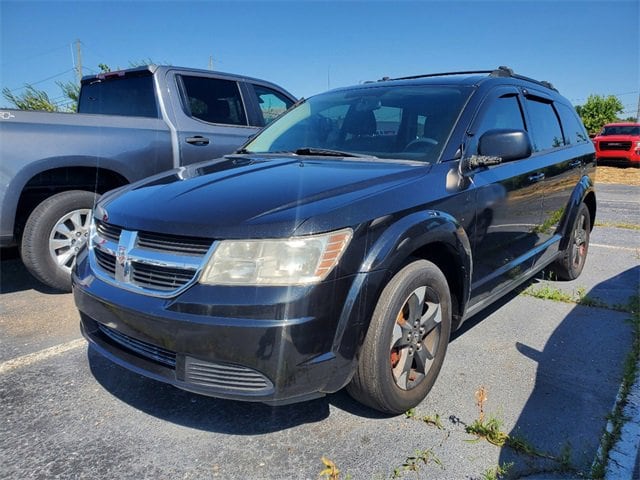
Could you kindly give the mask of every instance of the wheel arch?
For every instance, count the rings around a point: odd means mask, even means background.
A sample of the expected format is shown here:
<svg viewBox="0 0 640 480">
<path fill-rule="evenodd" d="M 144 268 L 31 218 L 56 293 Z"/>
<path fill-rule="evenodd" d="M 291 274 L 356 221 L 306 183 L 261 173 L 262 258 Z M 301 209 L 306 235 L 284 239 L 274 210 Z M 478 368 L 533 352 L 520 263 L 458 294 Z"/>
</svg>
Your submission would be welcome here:
<svg viewBox="0 0 640 480">
<path fill-rule="evenodd" d="M 574 223 L 578 211 L 581 204 L 585 203 L 589 211 L 590 223 L 591 230 L 593 230 L 595 222 L 597 208 L 595 188 L 591 177 L 584 175 L 574 189 L 568 203 L 568 209 L 564 217 L 564 221 L 561 225 L 562 237 L 558 250 L 563 250 L 567 248 L 571 233 L 571 227 Z"/>
<path fill-rule="evenodd" d="M 47 198 L 58 193 L 73 190 L 84 190 L 100 194 L 128 183 L 128 179 L 120 173 L 107 168 L 88 166 L 61 166 L 37 172 L 27 180 L 21 190 L 16 205 L 13 228 L 14 238 L 19 239 L 27 219 L 34 209 L 38 205 Z"/>
<path fill-rule="evenodd" d="M 472 264 L 470 242 L 464 230 L 453 217 L 445 213 L 436 211 L 422 211 L 404 217 L 388 226 L 368 250 L 360 270 L 353 283 L 349 292 L 337 326 L 333 347 L 334 354 L 349 362 L 357 360 L 357 354 L 369 329 L 372 314 L 383 290 L 394 275 L 410 262 L 417 259 L 424 259 L 432 262 L 442 271 L 446 278 L 453 298 L 455 317 L 451 328 L 456 328 L 460 323 L 469 297 Z"/>
</svg>

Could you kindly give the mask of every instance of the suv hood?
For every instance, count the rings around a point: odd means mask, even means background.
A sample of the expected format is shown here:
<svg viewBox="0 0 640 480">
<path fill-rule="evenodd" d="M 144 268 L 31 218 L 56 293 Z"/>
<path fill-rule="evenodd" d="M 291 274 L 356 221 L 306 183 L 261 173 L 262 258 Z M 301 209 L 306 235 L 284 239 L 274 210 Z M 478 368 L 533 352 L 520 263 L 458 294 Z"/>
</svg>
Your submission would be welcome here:
<svg viewBox="0 0 640 480">
<path fill-rule="evenodd" d="M 286 155 L 277 157 L 253 156 L 234 156 L 181 168 L 133 184 L 103 198 L 96 209 L 96 217 L 127 229 L 191 236 L 215 238 L 262 238 L 291 236 L 304 221 L 314 216 L 336 210 L 360 199 L 399 186 L 423 176 L 429 171 L 429 164 L 356 158 L 307 157 Z M 340 224 L 335 229 L 348 225 Z"/>
</svg>

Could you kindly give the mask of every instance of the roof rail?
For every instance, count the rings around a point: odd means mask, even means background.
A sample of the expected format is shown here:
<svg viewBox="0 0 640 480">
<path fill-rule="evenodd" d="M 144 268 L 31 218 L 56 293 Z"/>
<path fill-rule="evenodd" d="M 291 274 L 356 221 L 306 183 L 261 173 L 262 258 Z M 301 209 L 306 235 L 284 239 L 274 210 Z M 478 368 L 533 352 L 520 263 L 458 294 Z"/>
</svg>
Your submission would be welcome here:
<svg viewBox="0 0 640 480">
<path fill-rule="evenodd" d="M 448 72 L 425 74 L 393 78 L 385 77 L 377 81 L 402 80 L 407 80 L 432 77 L 455 75 L 487 74 L 491 77 L 506 77 L 514 78 L 535 83 L 555 91 L 558 91 L 549 81 L 540 81 L 514 73 L 513 69 L 506 66 L 499 66 L 498 68 L 491 70 L 478 70 L 460 71 Z"/>
<path fill-rule="evenodd" d="M 460 75 L 467 74 L 465 75 L 476 74 L 489 74 L 493 72 L 492 70 L 478 70 L 474 71 L 463 71 L 445 72 L 439 73 L 423 74 L 411 76 L 400 77 L 394 78 L 384 77 L 378 81 L 395 80 L 405 80 L 422 78 L 442 76 L 453 75 Z"/>
</svg>

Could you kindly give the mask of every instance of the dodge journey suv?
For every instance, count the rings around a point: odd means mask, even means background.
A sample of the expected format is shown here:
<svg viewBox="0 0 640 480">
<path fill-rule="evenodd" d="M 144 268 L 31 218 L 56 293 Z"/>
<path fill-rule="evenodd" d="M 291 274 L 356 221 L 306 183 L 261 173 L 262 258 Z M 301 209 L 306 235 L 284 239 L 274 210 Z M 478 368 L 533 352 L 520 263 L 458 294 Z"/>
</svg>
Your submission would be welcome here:
<svg viewBox="0 0 640 480">
<path fill-rule="evenodd" d="M 73 279 L 75 300 L 81 314 L 81 330 L 96 351 L 129 370 L 186 390 L 217 397 L 280 404 L 306 400 L 345 388 L 359 401 L 383 412 L 400 413 L 418 404 L 432 388 L 443 363 L 451 332 L 473 315 L 549 265 L 561 279 L 575 279 L 583 270 L 596 211 L 594 148 L 572 106 L 547 82 L 535 81 L 502 67 L 495 70 L 426 75 L 373 82 L 323 93 L 300 102 L 234 154 L 160 174 L 104 195 L 94 211 L 88 247 L 78 255 Z"/>
</svg>

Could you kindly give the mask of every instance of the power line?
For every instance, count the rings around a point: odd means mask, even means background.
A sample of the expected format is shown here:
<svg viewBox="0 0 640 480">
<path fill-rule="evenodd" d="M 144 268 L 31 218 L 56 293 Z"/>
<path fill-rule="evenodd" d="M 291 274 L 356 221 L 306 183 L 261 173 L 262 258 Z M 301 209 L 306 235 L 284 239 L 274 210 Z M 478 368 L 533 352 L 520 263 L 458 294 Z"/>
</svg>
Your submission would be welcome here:
<svg viewBox="0 0 640 480">
<path fill-rule="evenodd" d="M 55 75 L 53 75 L 44 79 L 34 82 L 28 82 L 24 85 L 26 86 L 19 87 L 9 90 L 11 92 L 24 89 L 28 86 L 32 86 L 37 85 L 61 76 L 73 71 L 75 69 L 71 68 Z"/>
</svg>

